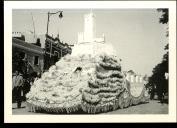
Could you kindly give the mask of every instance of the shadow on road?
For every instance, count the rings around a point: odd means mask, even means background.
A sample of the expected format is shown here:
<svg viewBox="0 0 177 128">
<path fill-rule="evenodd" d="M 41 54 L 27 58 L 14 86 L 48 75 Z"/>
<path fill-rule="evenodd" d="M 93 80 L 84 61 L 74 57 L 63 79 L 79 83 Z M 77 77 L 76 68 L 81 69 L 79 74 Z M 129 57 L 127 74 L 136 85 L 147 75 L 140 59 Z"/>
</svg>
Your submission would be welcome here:
<svg viewBox="0 0 177 128">
<path fill-rule="evenodd" d="M 26 108 L 24 105 L 23 107 L 17 108 L 11 108 L 14 109 L 19 109 Z"/>
</svg>

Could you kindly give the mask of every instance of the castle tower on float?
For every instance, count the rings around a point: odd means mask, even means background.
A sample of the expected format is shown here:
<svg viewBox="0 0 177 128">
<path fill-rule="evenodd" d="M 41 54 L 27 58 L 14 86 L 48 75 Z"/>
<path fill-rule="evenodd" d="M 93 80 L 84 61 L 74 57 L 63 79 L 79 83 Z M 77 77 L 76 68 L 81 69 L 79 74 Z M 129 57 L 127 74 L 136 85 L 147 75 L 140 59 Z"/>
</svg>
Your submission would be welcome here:
<svg viewBox="0 0 177 128">
<path fill-rule="evenodd" d="M 90 14 L 86 14 L 84 17 L 84 42 L 93 42 L 93 39 L 96 38 L 96 29 L 95 16 L 92 11 Z"/>
<path fill-rule="evenodd" d="M 83 43 L 90 43 L 95 41 L 99 38 L 96 38 L 96 18 L 95 14 L 93 14 L 92 10 L 89 14 L 85 14 L 84 17 L 84 32 L 79 32 L 78 35 L 78 44 Z M 102 39 L 103 41 L 103 38 Z"/>
<path fill-rule="evenodd" d="M 84 32 L 79 32 L 78 35 L 78 41 L 74 46 L 72 50 L 72 56 L 76 56 L 84 54 L 89 54 L 94 56 L 96 55 L 104 52 L 105 53 L 115 55 L 115 53 L 116 53 L 111 44 L 109 44 L 109 45 L 105 43 L 105 36 L 103 33 L 101 38 L 96 38 L 96 18 L 95 14 L 91 11 L 89 14 L 85 14 L 84 17 Z"/>
</svg>

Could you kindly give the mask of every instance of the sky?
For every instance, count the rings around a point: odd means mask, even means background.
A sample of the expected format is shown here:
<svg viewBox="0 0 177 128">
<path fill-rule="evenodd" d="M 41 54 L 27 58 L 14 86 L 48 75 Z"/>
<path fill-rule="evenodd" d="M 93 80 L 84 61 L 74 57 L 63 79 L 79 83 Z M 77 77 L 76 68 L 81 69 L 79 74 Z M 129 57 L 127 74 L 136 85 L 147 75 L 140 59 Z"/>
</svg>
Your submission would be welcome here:
<svg viewBox="0 0 177 128">
<path fill-rule="evenodd" d="M 96 33 L 97 37 L 101 37 L 104 32 L 105 35 L 106 43 L 111 43 L 117 52 L 118 53 L 118 57 L 122 59 L 122 70 L 127 71 L 132 70 L 139 74 L 144 75 L 144 74 L 151 75 L 153 67 L 161 61 L 164 53 L 165 53 L 164 48 L 168 40 L 165 36 L 166 32 L 166 26 L 159 23 L 159 18 L 161 14 L 154 9 L 107 9 L 103 10 L 99 9 L 91 9 L 96 16 Z M 60 40 L 69 44 L 73 44 L 77 42 L 78 32 L 84 32 L 84 20 L 83 16 L 91 11 L 87 9 L 81 10 L 77 9 L 62 9 L 63 13 L 63 18 L 60 19 L 57 14 L 50 16 L 49 29 L 49 35 L 53 35 L 55 38 L 59 33 Z M 25 32 L 34 31 L 33 22 L 34 20 L 35 32 L 36 35 L 41 35 L 46 34 L 47 28 L 47 11 L 55 12 L 59 10 L 39 10 L 13 10 L 12 15 L 12 31 Z"/>
</svg>

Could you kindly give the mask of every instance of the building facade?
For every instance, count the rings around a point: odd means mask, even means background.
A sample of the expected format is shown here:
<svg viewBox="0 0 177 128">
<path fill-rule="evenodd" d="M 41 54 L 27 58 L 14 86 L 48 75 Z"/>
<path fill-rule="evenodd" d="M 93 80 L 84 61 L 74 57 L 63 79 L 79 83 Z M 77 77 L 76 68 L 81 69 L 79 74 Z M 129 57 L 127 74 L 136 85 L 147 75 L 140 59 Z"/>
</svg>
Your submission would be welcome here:
<svg viewBox="0 0 177 128">
<path fill-rule="evenodd" d="M 51 65 L 53 65 L 64 56 L 68 54 L 71 54 L 72 50 L 70 46 L 66 43 L 62 43 L 59 38 L 59 36 L 55 38 L 52 37 L 48 35 L 46 35 L 45 44 L 45 58 L 44 56 L 45 62 L 44 69 L 48 69 Z"/>
<path fill-rule="evenodd" d="M 23 73 L 38 72 L 43 72 L 44 66 L 44 60 L 45 50 L 40 47 L 36 45 L 25 42 L 25 41 L 15 37 L 13 37 L 12 40 L 12 63 L 13 73 L 16 70 L 21 70 L 22 68 Z M 18 62 L 24 63 L 24 64 L 20 65 L 19 64 Z M 25 65 L 25 61 L 26 63 L 27 61 L 26 66 Z"/>
<path fill-rule="evenodd" d="M 32 72 L 39 72 L 41 73 L 49 69 L 50 66 L 53 65 L 60 59 L 67 54 L 71 54 L 72 50 L 70 46 L 66 43 L 62 43 L 59 39 L 59 36 L 55 38 L 52 37 L 48 35 L 45 35 L 44 41 L 40 42 L 40 38 L 37 38 L 36 42 L 31 43 L 27 42 L 25 42 L 25 37 L 22 33 L 18 32 L 13 32 L 12 35 L 12 62 L 13 72 L 16 70 L 20 70 L 22 69 L 24 74 L 28 73 L 29 74 Z M 44 44 L 45 44 L 43 48 L 41 47 L 41 43 Z"/>
</svg>

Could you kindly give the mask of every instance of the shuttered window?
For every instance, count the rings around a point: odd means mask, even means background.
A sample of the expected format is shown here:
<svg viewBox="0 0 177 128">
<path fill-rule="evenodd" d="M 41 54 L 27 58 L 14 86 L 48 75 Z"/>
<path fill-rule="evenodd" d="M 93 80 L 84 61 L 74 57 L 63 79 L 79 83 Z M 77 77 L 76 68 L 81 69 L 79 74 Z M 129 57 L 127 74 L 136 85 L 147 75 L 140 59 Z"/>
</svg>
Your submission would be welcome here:
<svg viewBox="0 0 177 128">
<path fill-rule="evenodd" d="M 39 65 L 39 56 L 35 56 L 34 59 L 34 65 Z"/>
</svg>

